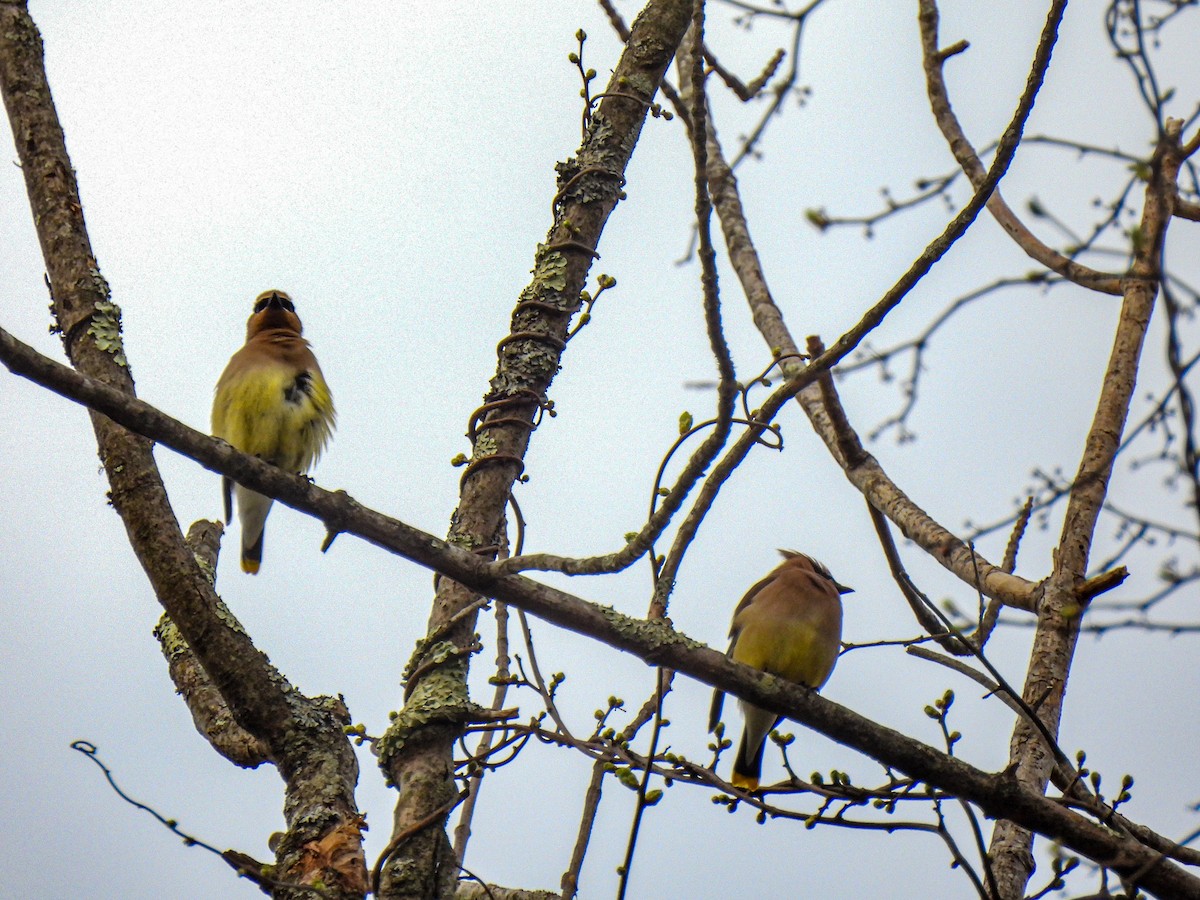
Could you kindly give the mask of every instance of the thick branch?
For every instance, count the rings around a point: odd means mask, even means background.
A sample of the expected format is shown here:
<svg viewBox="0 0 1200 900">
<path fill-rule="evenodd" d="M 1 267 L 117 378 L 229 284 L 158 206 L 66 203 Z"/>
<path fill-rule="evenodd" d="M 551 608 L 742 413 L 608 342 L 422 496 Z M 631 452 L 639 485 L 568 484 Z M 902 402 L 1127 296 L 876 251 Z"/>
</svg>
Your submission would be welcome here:
<svg viewBox="0 0 1200 900">
<path fill-rule="evenodd" d="M 554 201 L 554 222 L 545 241 L 534 253 L 533 281 L 523 290 L 512 316 L 510 332 L 499 344 L 497 369 L 484 400 L 489 410 L 475 429 L 472 458 L 462 478 L 459 506 L 453 517 L 447 541 L 490 557 L 500 543 L 506 507 L 514 481 L 521 473 L 530 437 L 568 340 L 570 319 L 580 308 L 580 296 L 607 219 L 623 195 L 624 174 L 657 90 L 691 17 L 689 0 L 651 0 L 633 24 L 628 42 L 595 111 L 590 113 L 584 140 L 576 156 L 559 167 L 559 189 Z M 411 659 L 408 671 L 421 673 L 407 685 L 406 706 L 380 743 L 380 764 L 394 784 L 403 785 L 394 816 L 394 835 L 408 834 L 454 796 L 452 749 L 471 708 L 466 689 L 467 657 L 463 652 L 473 641 L 476 614 L 459 615 L 475 600 L 472 591 L 445 578 L 439 582 L 426 638 Z M 421 898 L 447 895 L 456 874 L 453 852 L 440 823 L 410 836 L 383 869 L 380 898 Z M 431 651 L 446 662 L 431 666 L 425 656 Z M 446 654 L 447 642 L 458 650 Z"/>
<path fill-rule="evenodd" d="M 637 656 L 650 665 L 668 667 L 798 721 L 897 770 L 975 803 L 993 817 L 1008 817 L 1118 871 L 1131 873 L 1159 858 L 1156 853 L 1095 824 L 1038 793 L 1023 789 L 1009 775 L 990 775 L 798 687 L 734 663 L 724 655 L 686 637 L 663 621 L 637 620 L 518 575 L 497 576 L 491 563 L 404 523 L 358 505 L 344 492 L 329 492 L 177 423 L 152 407 L 40 356 L 0 329 L 0 359 L 20 374 L 32 375 L 65 396 L 94 405 L 129 426 L 144 429 L 155 440 L 288 505 L 436 571 L 478 594 L 493 597 L 556 624 Z M 1162 896 L 1200 898 L 1200 880 L 1163 861 L 1149 869 L 1141 886 Z M 1171 842 L 1156 835 L 1156 844 L 1166 848 Z"/>
<path fill-rule="evenodd" d="M 1141 242 L 1135 246 L 1134 264 L 1124 283 L 1124 301 L 1093 422 L 1087 436 L 1079 468 L 1072 485 L 1063 527 L 1041 607 L 1023 694 L 1026 702 L 1036 706 L 1043 724 L 1057 736 L 1070 667 L 1088 597 L 1081 596 L 1095 527 L 1102 507 L 1134 391 L 1142 347 L 1154 305 L 1160 273 L 1160 258 L 1183 152 L 1179 143 L 1180 121 L 1170 120 L 1156 150 L 1141 222 Z M 1003 821 L 994 830 L 990 854 L 995 863 L 1002 900 L 1020 900 L 1034 868 L 1031 833 L 1016 822 Z M 1044 791 L 1055 762 L 1026 720 L 1017 720 L 1010 747 L 1010 765 L 1020 782 L 1033 790 Z"/>
<path fill-rule="evenodd" d="M 353 795 L 358 765 L 336 714 L 323 699 L 311 700 L 298 693 L 272 666 L 232 617 L 223 616 L 218 598 L 187 545 L 171 509 L 147 439 L 93 413 L 92 423 L 111 488 L 110 496 L 157 597 L 241 727 L 265 744 L 288 785 L 285 810 L 290 829 L 278 854 L 280 880 L 307 883 L 302 848 L 358 818 Z M 135 389 L 120 341 L 120 314 L 92 255 L 76 181 L 45 75 L 41 38 L 23 2 L 0 3 L 0 88 L 9 117 L 52 292 L 53 311 L 72 365 L 115 393 L 131 399 Z M 357 896 L 364 871 L 324 877 L 332 898 Z"/>
<path fill-rule="evenodd" d="M 271 761 L 269 748 L 263 742 L 238 724 L 225 701 L 168 615 L 164 613 L 153 631 L 168 663 L 169 675 L 190 711 L 197 731 L 223 756 L 238 766 L 252 768 Z M 200 520 L 189 528 L 186 540 L 210 582 L 214 582 L 223 526 L 219 523 Z"/>
</svg>

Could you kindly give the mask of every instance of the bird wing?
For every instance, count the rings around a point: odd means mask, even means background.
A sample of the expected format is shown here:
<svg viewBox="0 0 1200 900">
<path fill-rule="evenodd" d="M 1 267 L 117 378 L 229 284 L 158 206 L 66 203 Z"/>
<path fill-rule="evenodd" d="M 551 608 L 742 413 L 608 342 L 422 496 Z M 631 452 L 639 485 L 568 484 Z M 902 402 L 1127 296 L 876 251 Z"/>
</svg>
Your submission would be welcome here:
<svg viewBox="0 0 1200 900">
<path fill-rule="evenodd" d="M 230 524 L 232 521 L 232 504 L 233 482 L 228 476 L 224 476 L 222 480 L 224 503 L 225 524 Z"/>
<path fill-rule="evenodd" d="M 709 733 L 714 732 L 720 720 L 722 711 L 725 692 L 719 689 L 715 689 L 710 709 L 708 729 Z M 727 657 L 732 658 L 736 638 L 730 642 L 730 645 L 726 653 Z"/>
</svg>

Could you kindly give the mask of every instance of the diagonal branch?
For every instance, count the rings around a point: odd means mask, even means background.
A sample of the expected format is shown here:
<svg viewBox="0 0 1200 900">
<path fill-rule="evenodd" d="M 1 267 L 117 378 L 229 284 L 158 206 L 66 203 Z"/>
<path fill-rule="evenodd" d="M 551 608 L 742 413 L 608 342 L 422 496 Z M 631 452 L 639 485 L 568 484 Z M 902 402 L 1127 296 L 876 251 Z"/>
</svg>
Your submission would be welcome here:
<svg viewBox="0 0 1200 900">
<path fill-rule="evenodd" d="M 110 497 L 157 598 L 228 707 L 238 725 L 265 745 L 286 783 L 285 814 L 289 829 L 277 852 L 279 880 L 304 884 L 313 867 L 305 861 L 304 847 L 359 820 L 353 792 L 359 770 L 352 748 L 341 730 L 344 707 L 329 698 L 306 698 L 286 681 L 223 606 L 187 544 L 172 511 L 147 439 L 93 412 L 92 424 L 111 489 Z M 41 38 L 23 2 L 0 3 L 0 86 L 13 133 L 52 294 L 52 308 L 70 362 L 92 382 L 133 403 L 134 385 L 120 340 L 120 315 L 92 254 L 75 177 L 46 78 Z M 360 896 L 365 873 L 359 849 L 359 869 L 321 875 L 334 898 Z"/>
<path fill-rule="evenodd" d="M 640 620 L 517 575 L 499 575 L 493 564 L 418 529 L 361 506 L 343 492 L 329 492 L 177 423 L 153 408 L 41 356 L 0 330 L 0 359 L 20 374 L 37 374 L 37 381 L 72 399 L 94 405 L 126 426 L 144 429 L 156 440 L 248 486 L 437 572 L 476 593 L 495 598 L 555 624 L 633 654 L 652 666 L 668 667 L 795 720 L 931 786 L 976 803 L 990 816 L 1009 818 L 1117 871 L 1133 873 L 1150 864 L 1141 883 L 1147 891 L 1165 896 L 1200 898 L 1200 880 L 1160 858 L 1175 856 L 1171 841 L 1138 825 L 1138 843 L 1111 832 L 1050 799 L 1021 787 L 1009 774 L 990 775 L 904 735 L 873 722 L 800 687 L 740 665 L 680 633 L 664 620 Z M 1141 844 L 1161 847 L 1161 854 Z"/>
<path fill-rule="evenodd" d="M 1030 80 L 1010 124 L 999 141 L 993 163 L 968 204 L 929 245 L 892 288 L 850 330 L 805 367 L 798 362 L 801 354 L 774 300 L 749 233 L 734 175 L 724 156 L 713 128 L 709 129 L 708 171 L 714 204 L 720 218 L 731 262 L 745 293 L 754 321 L 773 354 L 782 358 L 782 368 L 811 423 L 849 479 L 873 507 L 886 515 L 904 534 L 965 583 L 1012 607 L 1030 610 L 1036 607 L 1038 588 L 982 558 L 969 545 L 933 519 L 893 482 L 872 455 L 864 450 L 852 466 L 839 452 L 837 431 L 833 426 L 823 404 L 820 387 L 813 375 L 827 369 L 846 357 L 901 301 L 970 226 L 1010 164 L 1037 93 L 1052 44 L 1042 40 Z"/>
<path fill-rule="evenodd" d="M 168 664 L 169 675 L 192 715 L 196 729 L 213 747 L 217 752 L 236 765 L 247 768 L 254 768 L 271 760 L 269 748 L 259 739 L 238 724 L 223 696 L 218 691 L 172 620 L 164 613 L 153 630 Z M 216 566 L 223 526 L 219 523 L 200 520 L 189 528 L 187 540 L 208 580 L 215 581 Z"/>
<path fill-rule="evenodd" d="M 488 410 L 474 430 L 472 457 L 461 480 L 459 505 L 452 519 L 447 541 L 490 559 L 503 541 L 504 515 L 513 484 L 521 473 L 538 412 L 559 366 L 570 335 L 567 325 L 581 306 L 580 296 L 606 222 L 623 195 L 624 174 L 663 76 L 686 30 L 692 8 L 689 0 L 650 0 L 632 25 L 629 38 L 604 92 L 589 100 L 599 100 L 576 156 L 558 166 L 558 191 L 553 201 L 554 220 L 545 242 L 536 246 L 532 282 L 522 291 L 512 315 L 510 333 L 499 343 L 497 367 L 484 400 Z M 457 873 L 455 858 L 440 822 L 415 833 L 413 828 L 445 805 L 455 794 L 452 748 L 473 708 L 467 694 L 467 650 L 473 642 L 476 614 L 459 615 L 473 603 L 476 595 L 461 583 L 441 578 L 433 603 L 428 639 L 419 643 L 407 671 L 417 673 L 406 686 L 406 705 L 378 744 L 380 763 L 392 784 L 403 785 L 394 816 L 394 835 L 411 835 L 383 867 L 380 898 L 446 896 Z"/>
<path fill-rule="evenodd" d="M 951 106 L 942 71 L 946 60 L 953 54 L 938 47 L 938 12 L 935 0 L 920 0 L 920 21 L 924 64 L 928 92 L 935 119 L 956 159 L 976 189 L 985 181 L 986 172 L 975 150 L 963 131 Z M 1119 295 L 1122 290 L 1120 276 L 1096 271 L 1059 253 L 1036 237 L 1020 220 L 998 192 L 992 192 L 986 207 L 994 218 L 1028 256 L 1076 284 L 1105 293 Z"/>
<path fill-rule="evenodd" d="M 1183 153 L 1179 138 L 1182 121 L 1168 119 L 1151 163 L 1152 174 L 1146 188 L 1139 242 L 1134 246 L 1134 263 L 1124 282 L 1124 299 L 1108 365 L 1076 477 L 1072 484 L 1061 535 L 1039 614 L 1023 696 L 1028 704 L 1035 705 L 1045 726 L 1057 736 L 1070 668 L 1088 598 L 1081 595 L 1096 524 L 1104 502 L 1135 387 L 1141 352 L 1157 294 L 1162 250 Z M 1003 900 L 1022 897 L 1033 869 L 1032 834 L 1016 823 L 1004 820 L 995 828 L 990 854 L 994 858 Z M 1010 747 L 1010 767 L 1023 785 L 1043 792 L 1055 762 L 1026 720 L 1017 721 Z"/>
</svg>

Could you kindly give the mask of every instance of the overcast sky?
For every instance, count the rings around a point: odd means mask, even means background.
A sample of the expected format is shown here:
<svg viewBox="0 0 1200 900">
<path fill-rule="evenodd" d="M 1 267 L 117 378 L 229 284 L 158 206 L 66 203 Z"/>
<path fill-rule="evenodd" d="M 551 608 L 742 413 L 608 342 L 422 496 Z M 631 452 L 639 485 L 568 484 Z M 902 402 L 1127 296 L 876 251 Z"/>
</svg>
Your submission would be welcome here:
<svg viewBox="0 0 1200 900">
<path fill-rule="evenodd" d="M 78 178 L 95 255 L 124 313 L 126 348 L 140 397 L 205 430 L 214 383 L 240 343 L 254 295 L 270 287 L 290 292 L 336 398 L 339 429 L 315 479 L 434 534 L 444 533 L 456 502 L 465 427 L 495 368 L 495 350 L 549 223 L 555 165 L 579 145 L 579 77 L 567 60 L 578 27 L 589 33 L 584 62 L 606 76 L 620 48 L 592 2 L 207 4 L 34 2 L 52 88 Z M 93 741 L 125 790 L 209 843 L 268 859 L 267 836 L 283 826 L 278 774 L 233 769 L 196 734 L 150 632 L 161 612 L 110 508 L 85 411 L 22 380 L 0 372 L 0 453 L 6 512 L 0 519 L 0 748 L 9 776 L 0 804 L 0 892 L 6 896 L 196 900 L 261 896 L 256 888 L 119 800 L 70 741 Z M 550 393 L 559 413 L 534 435 L 519 498 L 529 523 L 527 550 L 586 555 L 614 550 L 643 520 L 654 469 L 676 435 L 679 412 L 710 415 L 714 397 L 684 384 L 712 377 L 694 265 L 675 266 L 689 245 L 690 157 L 679 122 L 649 121 L 594 269 L 619 279 L 567 353 Z M 877 210 L 883 185 L 903 197 L 915 179 L 954 169 L 923 94 L 914 3 L 829 1 L 805 32 L 803 80 L 812 93 L 778 122 L 739 180 L 773 292 L 798 340 L 817 332 L 831 344 L 898 276 L 951 215 L 935 203 L 878 226 L 870 241 L 856 228 L 820 234 L 804 220 L 808 207 L 848 216 Z M 961 314 L 932 344 L 910 444 L 887 436 L 869 448 L 907 493 L 950 529 L 1010 515 L 1037 469 L 1075 471 L 1120 301 L 1065 288 L 1000 295 Z M 400 673 L 429 616 L 430 573 L 345 535 L 323 556 L 321 524 L 277 505 L 269 520 L 262 574 L 242 575 L 233 552 L 222 555 L 217 589 L 270 659 L 306 694 L 343 694 L 355 719 L 378 735 L 401 700 Z M 732 606 L 788 546 L 812 553 L 858 591 L 846 599 L 846 641 L 912 637 L 917 627 L 888 575 L 863 505 L 796 408 L 782 414 L 786 452 L 757 451 L 726 487 L 681 572 L 670 615 L 685 633 L 723 648 Z M 747 808 L 730 817 L 705 790 L 677 786 L 646 817 L 630 895 L 641 898 L 967 896 L 971 889 L 935 838 L 756 823 Z M 1195 829 L 1196 638 L 1120 634 L 1082 640 L 1068 695 L 1062 742 L 1115 785 L 1126 771 L 1139 779 L 1129 816 L 1176 838 Z M 569 752 L 537 746 L 486 781 L 466 865 L 492 883 L 554 890 L 568 862 L 589 765 Z M 844 656 L 824 692 L 831 699 L 934 744 L 940 739 L 921 709 L 949 687 L 958 691 L 959 756 L 989 771 L 1004 767 L 1013 716 L 969 682 L 891 649 Z M 1111 59 L 1095 2 L 1070 8 L 1053 69 L 1028 130 L 1143 154 L 1154 133 L 1127 73 Z M 957 110 L 977 146 L 996 138 L 1012 114 L 1045 11 L 1043 2 L 947 2 L 942 43 L 967 38 L 973 47 L 948 65 Z M 18 168 L 0 165 L 0 326 L 56 358 L 40 257 Z M 589 732 L 592 710 L 617 693 L 634 711 L 652 687 L 652 672 L 635 659 L 535 622 L 542 671 L 568 673 L 560 697 L 576 731 Z M 957 295 L 1034 266 L 984 218 L 870 341 L 877 348 L 913 336 Z M 1081 231 L 1124 174 L 1121 167 L 1025 147 L 1004 187 L 1014 206 L 1035 194 Z M 607 784 L 580 896 L 612 897 L 633 806 L 629 791 Z M 710 45 L 747 80 L 788 36 L 765 22 L 737 30 L 731 8 L 712 4 Z M 220 514 L 219 477 L 161 448 L 156 455 L 181 524 Z M 680 678 L 667 710 L 672 749 L 705 760 L 708 689 Z M 878 765 L 799 727 L 792 758 L 801 774 L 840 768 L 862 785 L 881 778 Z M 860 374 L 841 382 L 849 417 L 865 434 L 904 402 L 898 385 Z M 722 268 L 726 329 L 742 378 L 769 361 L 729 270 Z M 1196 531 L 1153 467 L 1134 475 L 1120 468 L 1113 496 Z M 605 580 L 544 579 L 642 616 L 651 580 L 640 566 Z M 386 845 L 394 800 L 370 754 L 361 750 L 360 806 L 369 816 L 368 860 Z M 1131 556 L 1125 598 L 1146 596 L 1165 557 L 1196 563 L 1195 542 Z M 911 547 L 904 558 L 929 596 L 973 609 L 974 597 Z M 1023 682 L 1030 630 L 997 634 L 990 656 L 1013 683 Z M 1060 519 L 1030 534 L 1017 572 L 1043 578 Z M 717 126 L 730 145 L 760 114 L 716 96 Z M 1162 386 L 1162 316 L 1153 326 L 1139 398 Z M 482 701 L 494 648 L 491 618 L 482 618 L 472 693 Z M 1194 57 L 1166 76 L 1189 113 L 1196 100 Z M 1198 36 L 1184 24 L 1165 41 L 1167 58 L 1186 59 Z M 1177 598 L 1163 618 L 1197 618 L 1195 593 Z M 1193 224 L 1176 222 L 1173 247 L 1195 240 Z M 999 562 L 1005 535 L 979 546 Z M 782 774 L 769 749 L 766 779 Z"/>
</svg>

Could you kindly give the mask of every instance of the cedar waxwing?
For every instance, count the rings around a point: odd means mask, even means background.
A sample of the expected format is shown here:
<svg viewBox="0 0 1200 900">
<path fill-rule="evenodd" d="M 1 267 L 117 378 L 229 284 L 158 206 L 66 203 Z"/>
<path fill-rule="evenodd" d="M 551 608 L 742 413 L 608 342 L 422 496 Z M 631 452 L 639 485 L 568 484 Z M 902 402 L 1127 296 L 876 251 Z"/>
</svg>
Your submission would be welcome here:
<svg viewBox="0 0 1200 900">
<path fill-rule="evenodd" d="M 247 324 L 247 343 L 233 355 L 216 385 L 212 416 L 212 433 L 241 451 L 256 456 L 291 473 L 302 474 L 318 459 L 334 428 L 335 414 L 331 394 L 308 342 L 301 336 L 302 327 L 290 297 L 282 291 L 268 290 L 258 296 Z M 256 575 L 261 564 L 265 522 L 273 500 L 237 484 L 235 489 L 241 529 L 241 566 L 244 571 Z M 226 523 L 232 519 L 231 479 L 223 478 Z"/>
<path fill-rule="evenodd" d="M 731 642 L 728 655 L 736 661 L 817 690 L 828 680 L 839 654 L 842 623 L 841 595 L 853 590 L 838 583 L 823 564 L 800 552 L 780 549 L 785 561 L 748 591 L 735 610 L 730 631 Z M 766 737 L 782 719 L 743 700 L 739 702 L 745 723 L 730 782 L 733 786 L 753 791 L 758 789 Z M 725 694 L 715 691 L 709 720 L 709 732 L 717 728 Z"/>
</svg>

